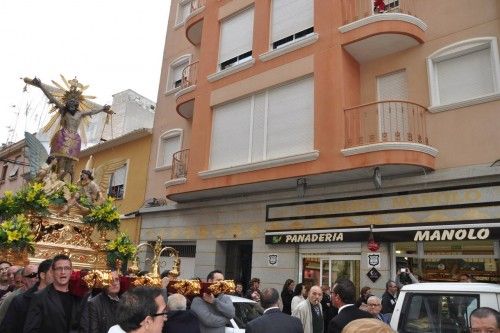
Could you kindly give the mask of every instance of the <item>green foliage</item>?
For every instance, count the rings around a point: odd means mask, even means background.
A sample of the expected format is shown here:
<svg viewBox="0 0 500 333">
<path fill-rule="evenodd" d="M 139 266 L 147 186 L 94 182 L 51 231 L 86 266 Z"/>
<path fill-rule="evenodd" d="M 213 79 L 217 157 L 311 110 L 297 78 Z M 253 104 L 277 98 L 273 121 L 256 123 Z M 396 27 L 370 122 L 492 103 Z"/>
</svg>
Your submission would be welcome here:
<svg viewBox="0 0 500 333">
<path fill-rule="evenodd" d="M 99 230 L 118 230 L 120 223 L 120 215 L 117 210 L 117 209 L 113 204 L 113 199 L 109 196 L 102 204 L 92 207 L 91 208 L 90 213 L 83 218 L 83 222 L 87 224 L 91 225 L 95 227 Z"/>
<path fill-rule="evenodd" d="M 137 246 L 131 241 L 129 236 L 125 233 L 121 232 L 113 241 L 109 242 L 106 248 L 108 252 L 115 252 L 118 258 L 125 262 L 134 256 L 137 251 Z"/>
<path fill-rule="evenodd" d="M 31 227 L 29 222 L 24 214 L 18 214 L 8 219 L 0 224 L 0 248 L 9 249 L 13 249 L 17 251 L 27 250 L 31 253 L 34 253 L 33 240 L 34 242 L 34 236 L 31 231 Z"/>
<path fill-rule="evenodd" d="M 6 191 L 0 201 L 0 217 L 3 219 L 8 219 L 14 216 L 22 213 L 33 214 L 41 216 L 49 214 L 48 208 L 51 201 L 49 197 L 45 194 L 42 183 L 34 182 L 35 183 L 30 183 L 15 194 L 9 191 Z"/>
</svg>

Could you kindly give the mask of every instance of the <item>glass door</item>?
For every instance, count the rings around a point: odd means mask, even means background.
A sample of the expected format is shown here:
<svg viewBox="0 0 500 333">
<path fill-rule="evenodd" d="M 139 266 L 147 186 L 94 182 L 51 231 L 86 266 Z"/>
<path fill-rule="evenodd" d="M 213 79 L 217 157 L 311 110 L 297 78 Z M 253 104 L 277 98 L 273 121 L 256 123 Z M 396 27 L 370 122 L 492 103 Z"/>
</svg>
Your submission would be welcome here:
<svg viewBox="0 0 500 333">
<path fill-rule="evenodd" d="M 343 277 L 350 279 L 355 285 L 359 292 L 360 274 L 360 255 L 344 255 L 322 256 L 303 256 L 301 261 L 302 267 L 302 282 L 308 283 L 312 285 L 327 285 L 332 287 L 335 282 L 338 278 Z"/>
</svg>

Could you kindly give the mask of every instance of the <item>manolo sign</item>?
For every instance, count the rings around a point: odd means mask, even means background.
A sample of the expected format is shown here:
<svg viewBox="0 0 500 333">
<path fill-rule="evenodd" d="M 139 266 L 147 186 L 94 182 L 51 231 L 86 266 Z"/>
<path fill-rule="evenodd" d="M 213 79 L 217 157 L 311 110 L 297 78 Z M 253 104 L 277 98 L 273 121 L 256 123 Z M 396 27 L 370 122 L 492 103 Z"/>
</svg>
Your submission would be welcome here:
<svg viewBox="0 0 500 333">
<path fill-rule="evenodd" d="M 486 228 L 482 228 L 480 229 L 454 229 L 432 230 L 418 231 L 415 233 L 414 240 L 415 242 L 420 241 L 441 241 L 464 240 L 482 240 L 487 239 L 490 235 L 490 229 Z"/>
</svg>

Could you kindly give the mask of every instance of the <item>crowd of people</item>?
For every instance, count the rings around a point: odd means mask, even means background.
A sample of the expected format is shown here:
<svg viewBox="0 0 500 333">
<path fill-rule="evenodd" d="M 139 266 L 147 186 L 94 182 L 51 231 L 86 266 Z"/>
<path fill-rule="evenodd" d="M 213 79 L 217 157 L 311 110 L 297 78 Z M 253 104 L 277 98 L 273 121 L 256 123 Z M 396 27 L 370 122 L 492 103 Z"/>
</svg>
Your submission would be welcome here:
<svg viewBox="0 0 500 333">
<path fill-rule="evenodd" d="M 112 272 L 109 286 L 98 292 L 92 290 L 82 297 L 70 291 L 70 281 L 73 271 L 72 262 L 68 256 L 61 254 L 51 259 L 45 260 L 36 265 L 31 264 L 24 267 L 15 266 L 5 261 L 0 261 L 0 333 L 147 333 L 224 333 L 227 325 L 236 318 L 236 310 L 230 296 L 222 293 L 216 295 L 206 292 L 190 300 L 178 293 L 168 294 L 166 288 L 138 287 L 121 290 L 119 272 Z M 388 281 L 382 298 L 374 295 L 369 287 L 362 288 L 359 296 L 356 300 L 356 288 L 353 282 L 346 278 L 339 278 L 332 287 L 298 283 L 290 279 L 286 280 L 280 293 L 274 288 L 260 289 L 260 279 L 254 277 L 245 293 L 242 283 L 237 282 L 234 295 L 253 300 L 261 313 L 242 324 L 246 333 L 354 333 L 379 333 L 394 332 L 388 324 L 396 303 L 398 290 L 398 279 Z M 500 314 L 494 309 L 482 307 L 473 311 L 470 317 L 470 331 L 474 333 L 500 333 Z M 214 283 L 225 280 L 222 271 L 214 270 L 208 274 L 206 281 Z"/>
</svg>

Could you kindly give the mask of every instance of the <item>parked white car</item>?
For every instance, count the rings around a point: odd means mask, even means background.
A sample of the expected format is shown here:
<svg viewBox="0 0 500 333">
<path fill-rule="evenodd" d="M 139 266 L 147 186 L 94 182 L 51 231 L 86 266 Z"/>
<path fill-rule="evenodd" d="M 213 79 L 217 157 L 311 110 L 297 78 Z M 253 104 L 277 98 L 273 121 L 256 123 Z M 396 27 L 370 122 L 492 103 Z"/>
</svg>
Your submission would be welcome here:
<svg viewBox="0 0 500 333">
<path fill-rule="evenodd" d="M 258 304 L 254 301 L 249 299 L 236 296 L 228 295 L 231 299 L 235 308 L 235 318 L 231 319 L 230 324 L 226 325 L 225 333 L 245 333 L 246 323 L 260 316 L 262 310 Z"/>
<path fill-rule="evenodd" d="M 457 333 L 464 333 L 469 332 L 469 320 L 471 312 L 478 307 L 489 307 L 498 311 L 500 307 L 500 285 L 484 283 L 465 283 L 443 282 L 441 283 L 419 283 L 404 286 L 399 295 L 390 323 L 391 327 L 399 333 L 419 333 L 423 332 L 442 333 L 452 332 Z"/>
</svg>

